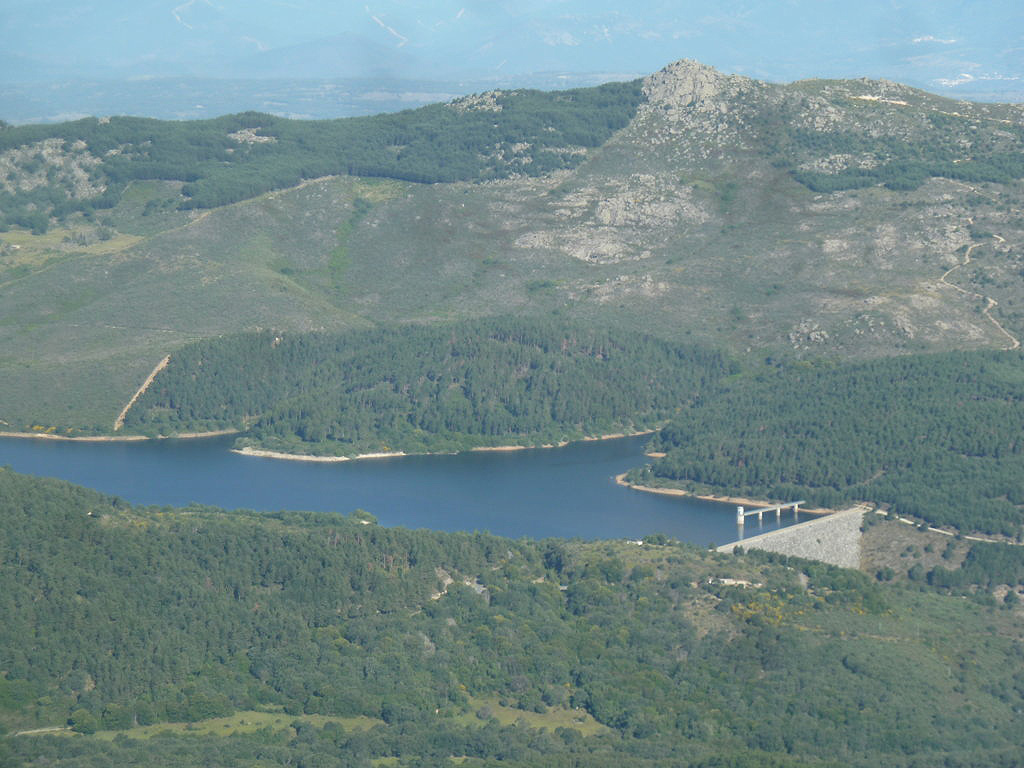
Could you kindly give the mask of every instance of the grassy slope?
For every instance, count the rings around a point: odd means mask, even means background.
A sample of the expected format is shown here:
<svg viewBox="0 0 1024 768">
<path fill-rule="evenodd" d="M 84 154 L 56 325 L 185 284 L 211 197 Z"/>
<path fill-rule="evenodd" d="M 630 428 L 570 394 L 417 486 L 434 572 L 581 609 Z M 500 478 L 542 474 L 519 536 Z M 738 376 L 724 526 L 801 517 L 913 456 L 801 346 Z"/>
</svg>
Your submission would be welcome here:
<svg viewBox="0 0 1024 768">
<path fill-rule="evenodd" d="M 140 243 L 106 258 L 76 252 L 50 254 L 56 263 L 0 285 L 4 299 L 0 317 L 0 367 L 8 386 L 0 417 L 14 427 L 31 425 L 110 429 L 114 417 L 159 359 L 188 341 L 238 330 L 272 326 L 300 330 L 365 326 L 366 322 L 336 303 L 317 281 L 292 278 L 289 273 L 327 274 L 327 256 L 337 245 L 337 229 L 343 225 L 353 198 L 364 187 L 378 195 L 381 185 L 340 178 L 288 192 L 284 203 L 273 194 L 194 217 L 189 223 L 153 234 Z"/>
</svg>

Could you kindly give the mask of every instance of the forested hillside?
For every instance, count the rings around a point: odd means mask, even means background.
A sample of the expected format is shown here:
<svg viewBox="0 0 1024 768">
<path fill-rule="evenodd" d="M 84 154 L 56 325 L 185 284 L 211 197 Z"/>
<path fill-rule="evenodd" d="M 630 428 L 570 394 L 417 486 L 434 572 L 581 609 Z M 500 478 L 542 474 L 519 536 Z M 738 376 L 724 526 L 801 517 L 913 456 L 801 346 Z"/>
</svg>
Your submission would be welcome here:
<svg viewBox="0 0 1024 768">
<path fill-rule="evenodd" d="M 0 189 L 0 226 L 13 224 L 45 232 L 53 218 L 60 222 L 75 211 L 90 213 L 115 206 L 129 181 L 162 179 L 185 182 L 183 208 L 213 208 L 319 177 L 342 174 L 385 177 L 427 183 L 494 180 L 516 175 L 538 176 L 579 165 L 589 148 L 597 148 L 630 122 L 647 96 L 638 81 L 554 92 L 523 90 L 490 92 L 399 113 L 332 120 L 292 120 L 254 111 L 199 121 L 164 121 L 134 117 L 90 118 L 54 125 L 11 126 L 0 121 L 0 166 L 5 172 Z M 744 78 L 733 96 L 751 148 L 816 192 L 833 192 L 882 184 L 893 190 L 914 190 L 934 176 L 964 181 L 1006 183 L 1024 176 L 1024 127 L 1011 120 L 964 113 L 964 106 L 905 87 L 884 84 L 888 96 L 864 95 L 827 81 L 770 87 Z M 887 110 L 879 133 L 877 114 L 865 115 L 866 101 Z M 819 110 L 816 120 L 808 120 L 808 112 Z"/>
<path fill-rule="evenodd" d="M 590 330 L 570 324 L 511 318 L 499 318 L 451 325 L 411 326 L 335 334 L 250 334 L 200 342 L 174 353 L 169 364 L 129 412 L 124 425 L 128 431 L 188 432 L 232 428 L 247 431 L 246 444 L 302 453 L 341 454 L 380 451 L 448 451 L 488 445 L 552 443 L 579 437 L 652 428 L 733 368 L 719 353 L 669 343 L 638 334 Z"/>
<path fill-rule="evenodd" d="M 653 440 L 652 448 L 668 454 L 630 477 L 645 484 L 668 480 L 688 487 L 760 498 L 805 499 L 828 507 L 859 500 L 891 504 L 895 511 L 956 528 L 1021 537 L 1024 506 L 1024 358 L 1019 351 L 911 356 L 857 364 L 785 366 L 760 376 L 741 379 L 689 406 Z"/>
<path fill-rule="evenodd" d="M 229 512 L 204 508 L 135 508 L 91 491 L 0 470 L 0 725 L 7 764 L 36 766 L 293 764 L 337 766 L 446 764 L 453 756 L 474 765 L 779 766 L 1011 766 L 1023 747 L 1015 725 L 1024 687 L 1019 673 L 1023 622 L 1018 608 L 993 609 L 989 580 L 1019 580 L 1020 568 L 972 566 L 961 586 L 972 600 L 876 583 L 858 572 L 776 557 L 719 555 L 650 538 L 648 544 L 509 541 L 481 534 L 446 534 L 364 526 L 359 515 Z M 172 720 L 194 723 L 161 737 L 141 725 Z M 74 733 L 13 734 L 69 722 Z M 222 736 L 209 734 L 211 719 L 241 711 L 241 719 L 223 720 Z"/>
<path fill-rule="evenodd" d="M 203 121 L 163 121 L 133 117 L 92 118 L 56 125 L 0 126 L 0 165 L 9 172 L 0 187 L 0 226 L 13 224 L 45 232 L 52 216 L 61 221 L 71 213 L 114 207 L 129 181 L 159 179 L 185 181 L 183 208 L 213 208 L 293 185 L 305 179 L 341 174 L 387 177 L 427 183 L 504 178 L 514 174 L 539 175 L 578 164 L 588 147 L 597 147 L 632 118 L 640 99 L 639 81 L 551 93 L 535 91 L 493 92 L 447 104 L 370 117 L 314 121 L 291 120 L 262 113 L 244 113 Z"/>
<path fill-rule="evenodd" d="M 1005 183 L 1024 177 L 1024 156 L 1020 149 L 1024 139 L 1024 127 L 1009 120 L 977 121 L 959 112 L 937 109 L 923 116 L 915 115 L 902 121 L 904 130 L 880 135 L 868 131 L 863 123 L 839 127 L 831 124 L 827 131 L 804 125 L 797 119 L 782 120 L 781 125 L 764 126 L 769 146 L 792 164 L 793 178 L 814 191 L 824 193 L 882 185 L 892 190 L 916 190 L 930 178 L 939 177 L 973 183 Z M 901 96 L 915 100 L 924 98 L 923 94 L 905 88 Z M 907 101 L 890 97 L 882 102 L 904 107 L 911 106 Z M 964 134 L 970 135 L 970 153 L 965 153 Z"/>
</svg>

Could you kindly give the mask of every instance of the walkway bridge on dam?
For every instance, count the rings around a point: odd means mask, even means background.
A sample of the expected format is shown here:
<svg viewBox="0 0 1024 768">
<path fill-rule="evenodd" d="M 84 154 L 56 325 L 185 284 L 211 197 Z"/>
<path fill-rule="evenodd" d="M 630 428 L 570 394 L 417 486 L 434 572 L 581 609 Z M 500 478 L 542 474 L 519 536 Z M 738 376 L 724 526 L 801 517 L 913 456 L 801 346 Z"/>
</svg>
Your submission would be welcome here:
<svg viewBox="0 0 1024 768">
<path fill-rule="evenodd" d="M 753 515 L 757 516 L 758 522 L 762 522 L 764 513 L 769 512 L 774 512 L 777 520 L 781 519 L 782 510 L 792 508 L 795 517 L 798 513 L 800 505 L 806 504 L 805 500 L 798 501 L 775 505 L 771 505 L 749 510 L 745 510 L 745 506 L 737 506 L 737 514 L 736 521 L 738 526 L 744 526 L 746 517 Z"/>
</svg>

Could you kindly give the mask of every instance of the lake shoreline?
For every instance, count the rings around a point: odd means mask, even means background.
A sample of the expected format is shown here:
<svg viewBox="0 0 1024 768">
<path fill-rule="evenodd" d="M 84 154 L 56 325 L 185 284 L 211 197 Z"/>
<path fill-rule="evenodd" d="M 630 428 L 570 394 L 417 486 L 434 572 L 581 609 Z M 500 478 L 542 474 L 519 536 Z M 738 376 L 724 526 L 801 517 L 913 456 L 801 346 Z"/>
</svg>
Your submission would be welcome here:
<svg viewBox="0 0 1024 768">
<path fill-rule="evenodd" d="M 579 441 L 558 449 L 436 455 L 429 459 L 402 458 L 325 463 L 288 457 L 281 460 L 246 458 L 232 451 L 234 436 L 202 440 L 151 440 L 132 443 L 0 439 L 0 464 L 18 472 L 63 479 L 139 505 L 184 507 L 192 502 L 213 508 L 274 512 L 285 510 L 348 514 L 361 507 L 377 517 L 381 526 L 466 532 L 483 531 L 509 537 L 637 540 L 655 532 L 697 545 L 735 539 L 735 510 L 694 499 L 675 499 L 631 492 L 610 486 L 610 478 L 644 462 L 643 449 L 651 437 Z M 793 523 L 792 515 L 782 515 L 784 527 Z"/>
<path fill-rule="evenodd" d="M 775 502 L 751 499 L 746 497 L 731 496 L 708 494 L 697 494 L 683 489 L 669 488 L 658 488 L 629 483 L 626 479 L 627 472 L 615 476 L 615 482 L 619 485 L 634 490 L 643 492 L 670 496 L 694 498 L 709 501 L 741 505 L 747 508 L 774 507 Z M 819 508 L 810 508 L 800 507 L 799 513 L 820 516 L 825 516 L 833 514 L 838 510 Z"/>
<path fill-rule="evenodd" d="M 150 437 L 143 435 L 96 435 L 82 436 L 62 435 L 47 433 L 0 431 L 0 438 L 33 439 L 52 440 L 74 442 L 137 442 L 153 440 L 180 439 L 199 439 L 230 435 L 241 434 L 239 430 L 230 429 L 205 432 L 194 432 Z"/>
<path fill-rule="evenodd" d="M 299 454 L 248 447 L 230 450 L 239 455 L 294 461 L 304 461 L 330 463 L 368 459 L 401 457 L 408 456 L 426 456 L 455 455 L 461 451 L 413 453 L 401 452 L 382 452 L 361 454 L 354 456 L 321 456 L 310 454 Z M 572 442 L 587 442 L 627 438 L 652 434 L 658 430 L 651 429 L 630 433 L 615 433 L 598 436 L 587 436 L 575 441 L 562 441 L 558 443 L 533 445 L 477 446 L 463 452 L 510 452 L 533 449 L 544 449 L 565 447 Z"/>
<path fill-rule="evenodd" d="M 190 440 L 243 434 L 241 429 L 225 429 L 205 432 L 189 432 L 151 437 L 143 435 L 89 435 L 77 436 L 38 432 L 0 431 L 0 438 L 33 439 L 91 443 L 118 442 L 124 443 L 174 439 Z M 241 455 L 284 460 L 332 463 L 355 460 L 409 456 L 454 455 L 460 451 L 413 453 L 400 451 L 367 453 L 354 456 L 326 456 L 291 453 L 251 447 L 244 447 L 239 449 L 231 448 L 231 452 Z M 545 449 L 563 447 L 573 442 L 585 442 L 616 439 L 654 434 L 657 428 L 630 433 L 614 433 L 597 436 L 586 436 L 574 441 L 564 441 L 534 445 L 476 446 L 466 452 L 507 452 L 541 448 Z"/>
</svg>

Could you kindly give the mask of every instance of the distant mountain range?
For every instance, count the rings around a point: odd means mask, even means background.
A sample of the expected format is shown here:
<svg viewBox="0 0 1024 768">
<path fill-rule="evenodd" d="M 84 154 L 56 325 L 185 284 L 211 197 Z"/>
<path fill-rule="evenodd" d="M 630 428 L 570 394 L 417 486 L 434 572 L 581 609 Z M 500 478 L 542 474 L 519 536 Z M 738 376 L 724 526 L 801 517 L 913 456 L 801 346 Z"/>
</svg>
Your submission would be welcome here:
<svg viewBox="0 0 1024 768">
<path fill-rule="evenodd" d="M 46 83 L 0 83 L 0 118 L 11 124 L 53 123 L 90 116 L 133 115 L 169 120 L 201 119 L 252 110 L 293 118 L 320 119 L 362 116 L 414 108 L 496 88 L 533 88 L 547 90 L 598 85 L 610 81 L 635 79 L 636 74 L 550 72 L 515 78 L 497 77 L 486 80 L 435 80 L 371 77 L 332 79 L 274 78 L 239 79 L 190 77 L 144 78 L 129 80 L 65 80 Z"/>
<path fill-rule="evenodd" d="M 391 91 L 465 94 L 486 87 L 557 87 L 537 79 L 538 72 L 567 76 L 567 86 L 596 82 L 582 79 L 595 72 L 601 81 L 631 79 L 682 56 L 699 59 L 726 71 L 777 82 L 803 78 L 866 76 L 896 80 L 956 98 L 1010 101 L 1024 100 L 1024 67 L 1019 38 L 1024 22 L 1019 5 L 1001 0 L 968 6 L 951 0 L 849 5 L 798 0 L 783 5 L 729 0 L 710 9 L 694 0 L 670 4 L 642 3 L 626 8 L 606 2 L 441 2 L 422 7 L 386 0 L 365 5 L 306 0 L 277 4 L 186 0 L 180 3 L 107 3 L 83 6 L 70 0 L 48 0 L 44 3 L 4 3 L 0 16 L 5 45 L 0 55 L 0 117 L 10 122 L 49 121 L 80 114 L 134 114 L 158 117 L 215 116 L 238 110 L 265 108 L 267 89 L 274 91 L 269 110 L 277 114 L 334 117 L 365 113 L 344 100 L 330 99 L 311 107 L 302 97 L 317 86 L 296 81 L 370 80 Z M 223 100 L 213 87 L 197 86 L 201 100 L 175 97 L 181 80 L 229 80 Z M 287 80 L 272 87 L 259 82 L 242 87 L 237 81 Z M 158 104 L 161 90 L 168 91 L 169 108 Z M 401 99 L 382 103 L 388 109 L 404 106 Z M 302 92 L 292 99 L 286 93 L 295 86 Z M 423 89 L 410 82 L 433 83 Z"/>
</svg>

